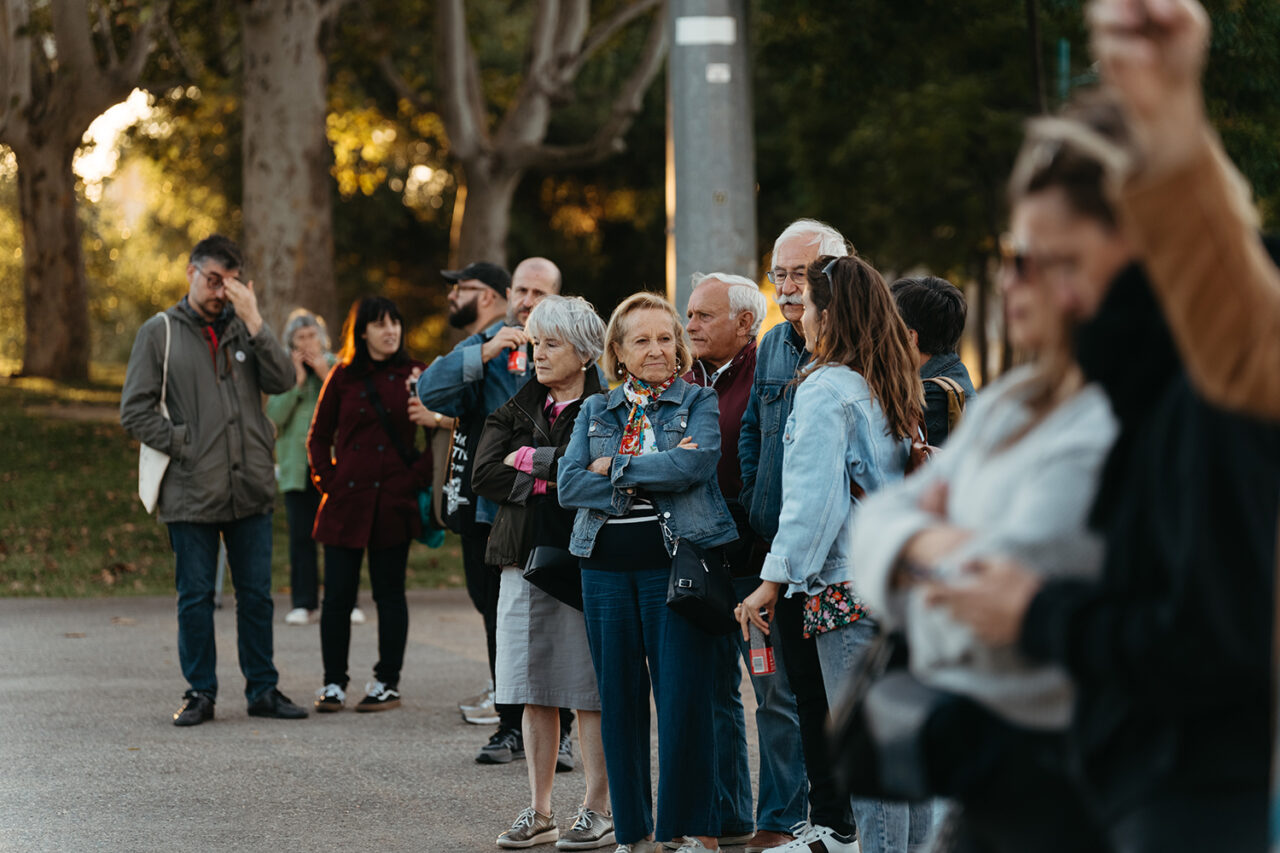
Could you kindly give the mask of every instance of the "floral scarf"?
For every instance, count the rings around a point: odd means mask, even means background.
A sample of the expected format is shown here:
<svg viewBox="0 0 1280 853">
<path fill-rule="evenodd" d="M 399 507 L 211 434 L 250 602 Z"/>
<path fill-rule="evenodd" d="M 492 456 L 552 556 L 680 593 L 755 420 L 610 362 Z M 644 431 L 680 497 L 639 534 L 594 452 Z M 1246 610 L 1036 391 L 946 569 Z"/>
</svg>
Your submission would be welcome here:
<svg viewBox="0 0 1280 853">
<path fill-rule="evenodd" d="M 647 452 L 657 452 L 657 448 L 652 425 L 645 413 L 645 406 L 655 401 L 674 383 L 676 376 L 675 374 L 660 384 L 652 385 L 634 376 L 629 376 L 622 387 L 626 398 L 632 405 L 627 423 L 623 432 L 619 454 L 637 456 Z"/>
</svg>

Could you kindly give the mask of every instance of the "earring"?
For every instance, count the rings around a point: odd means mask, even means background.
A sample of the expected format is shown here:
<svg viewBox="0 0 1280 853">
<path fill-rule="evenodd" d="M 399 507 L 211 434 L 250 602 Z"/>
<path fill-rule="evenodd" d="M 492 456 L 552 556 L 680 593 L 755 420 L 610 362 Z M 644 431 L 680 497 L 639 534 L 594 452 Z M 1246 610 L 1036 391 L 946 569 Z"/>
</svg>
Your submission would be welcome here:
<svg viewBox="0 0 1280 853">
<path fill-rule="evenodd" d="M 591 363 L 585 363 L 581 369 L 581 371 L 585 373 L 589 370 L 590 364 Z"/>
<path fill-rule="evenodd" d="M 625 368 L 623 365 L 619 364 L 616 371 L 618 376 L 620 377 L 624 376 L 625 372 Z"/>
</svg>

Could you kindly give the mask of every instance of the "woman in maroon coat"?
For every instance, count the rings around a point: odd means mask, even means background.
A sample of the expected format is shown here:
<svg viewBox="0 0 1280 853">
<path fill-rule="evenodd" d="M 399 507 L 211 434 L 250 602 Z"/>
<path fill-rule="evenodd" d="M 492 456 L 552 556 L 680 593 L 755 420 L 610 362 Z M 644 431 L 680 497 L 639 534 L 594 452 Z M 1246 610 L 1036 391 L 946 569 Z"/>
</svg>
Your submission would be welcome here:
<svg viewBox="0 0 1280 853">
<path fill-rule="evenodd" d="M 323 495 L 312 535 L 325 549 L 325 587 L 321 613 L 321 642 L 325 675 L 315 706 L 319 712 L 339 711 L 345 703 L 350 635 L 349 613 L 355 604 L 362 558 L 367 549 L 371 587 L 378 615 L 379 660 L 356 711 L 378 711 L 400 706 L 398 684 L 407 640 L 408 612 L 405 596 L 406 563 L 410 541 L 422 533 L 416 492 L 429 486 L 432 468 L 430 453 L 419 454 L 415 447 L 416 426 L 409 422 L 407 380 L 412 369 L 426 367 L 405 354 L 401 316 L 393 302 L 381 297 L 366 297 L 353 304 L 346 321 L 340 363 L 330 373 L 319 397 L 307 442 L 309 459 L 317 486 Z"/>
</svg>

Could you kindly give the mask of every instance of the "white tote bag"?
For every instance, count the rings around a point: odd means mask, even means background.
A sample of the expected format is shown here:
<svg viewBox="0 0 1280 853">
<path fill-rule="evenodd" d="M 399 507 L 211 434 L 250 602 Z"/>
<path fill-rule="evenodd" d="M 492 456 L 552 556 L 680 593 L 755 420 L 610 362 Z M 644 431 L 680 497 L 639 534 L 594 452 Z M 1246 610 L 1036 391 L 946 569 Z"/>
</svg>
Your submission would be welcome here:
<svg viewBox="0 0 1280 853">
<path fill-rule="evenodd" d="M 170 461 L 169 455 L 145 444 L 140 444 L 138 488 L 139 496 L 145 508 L 149 514 L 153 512 L 157 504 L 162 481 Z M 165 326 L 165 348 L 163 366 L 161 395 L 157 409 L 167 422 L 169 416 L 166 401 L 168 363 L 169 359 L 171 335 L 170 318 L 162 312 L 157 315 L 163 318 Z"/>
</svg>

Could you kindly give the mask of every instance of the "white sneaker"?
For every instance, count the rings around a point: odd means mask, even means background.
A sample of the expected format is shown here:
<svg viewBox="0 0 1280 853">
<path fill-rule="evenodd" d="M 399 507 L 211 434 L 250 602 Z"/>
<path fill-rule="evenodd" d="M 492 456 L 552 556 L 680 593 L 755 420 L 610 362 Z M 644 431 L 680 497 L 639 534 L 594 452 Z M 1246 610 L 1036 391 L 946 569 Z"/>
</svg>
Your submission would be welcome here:
<svg viewBox="0 0 1280 853">
<path fill-rule="evenodd" d="M 459 710 L 464 713 L 474 710 L 487 700 L 491 700 L 494 693 L 494 683 L 490 680 L 484 689 L 477 694 L 460 701 L 458 705 Z"/>
<path fill-rule="evenodd" d="M 677 853 L 698 853 L 701 851 L 708 851 L 712 848 L 707 848 L 698 838 L 690 836 L 685 836 L 681 845 L 677 848 Z"/>
<path fill-rule="evenodd" d="M 318 610 L 309 610 L 305 608 L 294 608 L 288 612 L 284 618 L 285 624 L 301 626 L 311 624 L 314 622 L 318 614 Z"/>
<path fill-rule="evenodd" d="M 461 712 L 466 723 L 477 725 L 496 725 L 501 721 L 497 712 L 494 698 L 491 693 L 487 699 L 467 710 Z"/>
<path fill-rule="evenodd" d="M 629 844 L 619 844 L 613 853 L 659 853 L 662 849 L 662 845 L 654 841 L 646 840 L 643 840 Z"/>
<path fill-rule="evenodd" d="M 350 618 L 350 622 L 353 624 L 363 624 L 367 621 L 365 615 L 361 609 L 357 606 L 351 611 Z"/>
<path fill-rule="evenodd" d="M 858 853 L 859 848 L 855 836 L 840 836 L 830 827 L 809 824 L 806 820 L 792 827 L 793 841 L 773 849 L 773 853 Z"/>
</svg>

